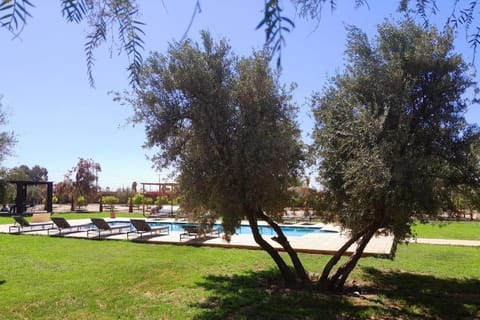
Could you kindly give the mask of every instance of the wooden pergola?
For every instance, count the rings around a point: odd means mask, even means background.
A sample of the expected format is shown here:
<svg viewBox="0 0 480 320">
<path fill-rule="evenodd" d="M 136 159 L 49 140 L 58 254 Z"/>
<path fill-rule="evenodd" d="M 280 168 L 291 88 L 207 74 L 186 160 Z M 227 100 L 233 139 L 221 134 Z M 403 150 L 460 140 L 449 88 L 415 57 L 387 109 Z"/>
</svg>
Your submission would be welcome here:
<svg viewBox="0 0 480 320">
<path fill-rule="evenodd" d="M 34 181 L 14 180 L 8 182 L 16 185 L 16 190 L 15 209 L 17 214 L 25 214 L 27 207 L 27 190 L 28 186 L 47 185 L 47 190 L 45 210 L 50 213 L 53 211 L 53 204 L 52 200 L 53 196 L 53 182 L 41 181 Z"/>
<path fill-rule="evenodd" d="M 167 196 L 169 200 L 173 206 L 173 199 L 177 196 L 179 191 L 179 187 L 178 183 L 172 183 L 170 182 L 166 183 L 144 182 L 140 182 L 142 194 L 152 197 L 154 199 L 157 197 L 162 197 Z M 145 215 L 145 203 L 143 206 L 143 212 Z M 155 190 L 151 190 L 153 186 Z"/>
</svg>

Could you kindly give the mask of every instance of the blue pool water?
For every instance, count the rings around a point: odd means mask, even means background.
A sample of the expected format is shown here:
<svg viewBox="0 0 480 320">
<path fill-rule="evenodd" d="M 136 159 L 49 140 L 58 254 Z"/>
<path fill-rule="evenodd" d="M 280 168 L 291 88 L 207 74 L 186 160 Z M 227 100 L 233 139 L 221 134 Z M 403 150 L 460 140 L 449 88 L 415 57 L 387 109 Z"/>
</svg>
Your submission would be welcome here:
<svg viewBox="0 0 480 320">
<path fill-rule="evenodd" d="M 291 236 L 295 237 L 299 237 L 307 234 L 316 233 L 321 233 L 332 232 L 330 231 L 326 231 L 319 227 L 311 227 L 285 226 L 281 227 L 287 237 Z M 165 222 L 149 222 L 149 224 L 153 226 L 164 225 L 170 226 L 170 231 L 183 231 L 182 226 L 187 223 Z M 260 234 L 267 236 L 272 236 L 276 235 L 273 229 L 269 226 L 259 226 Z M 251 235 L 252 233 L 249 225 L 243 225 L 236 229 L 236 234 L 246 234 Z M 215 225 L 216 228 L 221 228 L 221 225 Z"/>
<path fill-rule="evenodd" d="M 281 227 L 286 237 L 299 237 L 308 234 L 333 233 L 336 233 L 336 231 L 324 230 L 320 227 L 304 226 L 283 226 Z M 171 232 L 183 232 L 183 226 L 189 223 L 175 222 L 169 222 L 151 221 L 147 222 L 152 226 L 169 226 Z M 276 235 L 273 229 L 269 226 L 259 226 L 260 233 L 265 236 L 272 236 Z M 252 233 L 249 225 L 242 225 L 236 229 L 236 234 L 247 235 L 251 235 Z M 115 224 L 129 224 L 129 221 L 114 221 L 108 223 Z M 219 223 L 214 226 L 221 229 L 222 227 Z M 131 228 L 133 229 L 133 225 Z"/>
</svg>

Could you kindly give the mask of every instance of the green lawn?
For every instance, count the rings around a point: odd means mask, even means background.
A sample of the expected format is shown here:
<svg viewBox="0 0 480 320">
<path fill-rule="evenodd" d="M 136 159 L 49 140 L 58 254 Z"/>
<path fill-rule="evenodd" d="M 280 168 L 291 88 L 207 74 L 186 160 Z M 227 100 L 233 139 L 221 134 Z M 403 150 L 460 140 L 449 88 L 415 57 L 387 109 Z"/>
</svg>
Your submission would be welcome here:
<svg viewBox="0 0 480 320">
<path fill-rule="evenodd" d="M 3 235 L 0 239 L 0 319 L 399 319 L 423 319 L 427 318 L 446 319 L 473 318 L 480 315 L 480 267 L 480 248 L 473 248 L 412 244 L 399 246 L 395 260 L 369 258 L 363 259 L 351 278 L 362 284 L 364 297 L 329 296 L 316 293 L 282 289 L 278 284 L 272 261 L 264 252 L 236 249 L 200 248 L 181 246 L 139 244 L 126 241 L 99 241 L 28 235 Z M 309 271 L 319 271 L 328 257 L 316 255 L 300 255 Z"/>
<path fill-rule="evenodd" d="M 63 217 L 66 219 L 89 219 L 93 217 L 101 217 L 106 218 L 110 216 L 109 212 L 98 212 L 80 213 L 76 213 L 69 212 L 65 213 L 54 213 L 54 217 Z M 139 213 L 117 213 L 117 218 L 144 218 L 143 214 Z M 0 217 L 0 224 L 10 224 L 15 221 L 10 217 Z M 31 221 L 31 217 L 27 217 L 27 220 Z"/>
<path fill-rule="evenodd" d="M 427 238 L 448 239 L 471 240 L 480 240 L 480 222 L 466 221 L 465 222 L 461 221 L 461 222 L 456 221 L 454 222 L 435 222 L 423 224 L 419 223 L 413 226 L 413 230 L 418 238 Z"/>
</svg>

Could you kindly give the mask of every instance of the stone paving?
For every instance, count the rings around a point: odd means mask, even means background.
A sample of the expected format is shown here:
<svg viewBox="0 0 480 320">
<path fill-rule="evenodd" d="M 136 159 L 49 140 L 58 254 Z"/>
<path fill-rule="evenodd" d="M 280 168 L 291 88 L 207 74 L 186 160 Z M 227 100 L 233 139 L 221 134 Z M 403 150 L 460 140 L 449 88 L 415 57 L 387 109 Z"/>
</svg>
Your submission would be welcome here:
<svg viewBox="0 0 480 320">
<path fill-rule="evenodd" d="M 182 245 L 205 246 L 233 248 L 259 249 L 259 247 L 255 242 L 252 235 L 233 235 L 230 242 L 228 242 L 220 237 L 209 237 L 197 239 L 184 239 L 180 241 L 180 231 L 170 231 L 169 235 L 160 235 L 137 237 L 130 237 L 133 241 L 154 244 L 169 244 Z M 321 224 L 315 224 L 310 226 L 322 227 L 325 230 L 334 231 L 338 232 L 318 233 L 312 233 L 301 236 L 293 237 L 295 236 L 288 237 L 289 241 L 293 248 L 300 252 L 316 254 L 331 254 L 335 252 L 348 240 L 348 236 L 340 231 L 337 226 Z M 393 247 L 393 236 L 380 236 L 371 239 L 363 254 L 367 256 L 390 255 Z M 91 239 L 103 240 L 107 239 L 114 240 L 127 240 L 127 233 L 114 234 L 102 233 L 102 237 L 94 237 L 90 234 Z M 72 238 L 87 238 L 87 230 L 78 232 L 68 233 L 61 236 Z M 72 225 L 89 223 L 90 219 L 77 219 L 68 221 Z M 34 234 L 47 235 L 47 230 L 21 232 L 21 234 Z M 268 236 L 263 236 L 269 243 L 277 249 L 281 246 Z M 10 224 L 0 225 L 0 233 L 8 233 Z M 357 246 L 354 244 L 349 248 L 348 253 L 353 252 Z M 108 221 L 128 221 L 124 218 L 122 219 L 105 219 Z M 161 222 L 174 222 L 174 219 L 162 219 Z M 303 226 L 301 225 L 289 224 L 288 226 Z M 50 233 L 55 236 L 55 231 Z"/>
</svg>

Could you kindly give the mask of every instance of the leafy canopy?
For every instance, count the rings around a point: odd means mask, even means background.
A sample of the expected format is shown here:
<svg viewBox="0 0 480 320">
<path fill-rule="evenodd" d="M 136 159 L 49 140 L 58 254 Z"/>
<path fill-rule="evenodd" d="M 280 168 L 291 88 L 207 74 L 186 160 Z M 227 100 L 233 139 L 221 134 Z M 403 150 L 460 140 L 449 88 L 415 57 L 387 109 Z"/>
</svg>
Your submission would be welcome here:
<svg viewBox="0 0 480 320">
<path fill-rule="evenodd" d="M 322 159 L 320 174 L 323 183 L 331 195 L 333 210 L 339 213 L 340 221 L 347 227 L 357 231 L 376 221 L 379 228 L 391 229 L 400 238 L 409 233 L 409 223 L 412 216 L 432 215 L 444 206 L 450 190 L 460 185 L 478 185 L 478 165 L 473 148 L 478 142 L 478 127 L 466 123 L 464 114 L 471 102 L 463 96 L 475 84 L 467 74 L 468 69 L 461 56 L 453 52 L 453 37 L 451 32 L 440 33 L 434 28 L 424 29 L 408 19 L 397 26 L 387 22 L 378 27 L 379 36 L 371 43 L 366 34 L 354 27 L 349 28 L 347 53 L 348 63 L 345 71 L 332 79 L 324 91 L 313 96 L 312 102 L 316 120 L 315 139 L 318 155 Z"/>
<path fill-rule="evenodd" d="M 300 166 L 301 155 L 300 136 L 294 117 L 296 107 L 290 103 L 291 97 L 289 91 L 279 85 L 269 65 L 269 60 L 265 52 L 256 52 L 252 57 L 240 58 L 234 55 L 225 40 L 215 43 L 207 32 L 202 32 L 202 44 L 193 43 L 189 40 L 171 44 L 166 55 L 155 53 L 148 59 L 141 74 L 139 83 L 128 100 L 135 108 L 134 121 L 144 123 L 147 135 L 147 146 L 161 148 L 153 160 L 160 166 L 173 164 L 178 169 L 180 186 L 185 198 L 181 206 L 199 214 L 208 212 L 223 216 L 225 230 L 230 233 L 247 212 L 254 212 L 260 209 L 276 213 L 283 207 L 287 198 L 287 189 Z"/>
<path fill-rule="evenodd" d="M 139 14 L 137 0 L 60 0 L 62 16 L 69 22 L 80 23 L 85 20 L 87 21 L 88 29 L 86 37 L 85 48 L 86 59 L 88 76 L 90 84 L 94 86 L 93 68 L 95 60 L 94 54 L 94 50 L 107 41 L 107 34 L 117 33 L 117 39 L 113 42 L 113 46 L 126 53 L 130 61 L 128 69 L 130 73 L 130 80 L 133 85 L 136 81 L 137 73 L 143 61 L 142 54 L 144 42 L 142 38 L 144 34 L 142 27 L 145 24 L 139 20 Z M 16 37 L 21 33 L 28 19 L 32 17 L 30 12 L 34 7 L 35 0 L 2 0 L 0 3 L 0 26 L 7 29 Z"/>
</svg>

